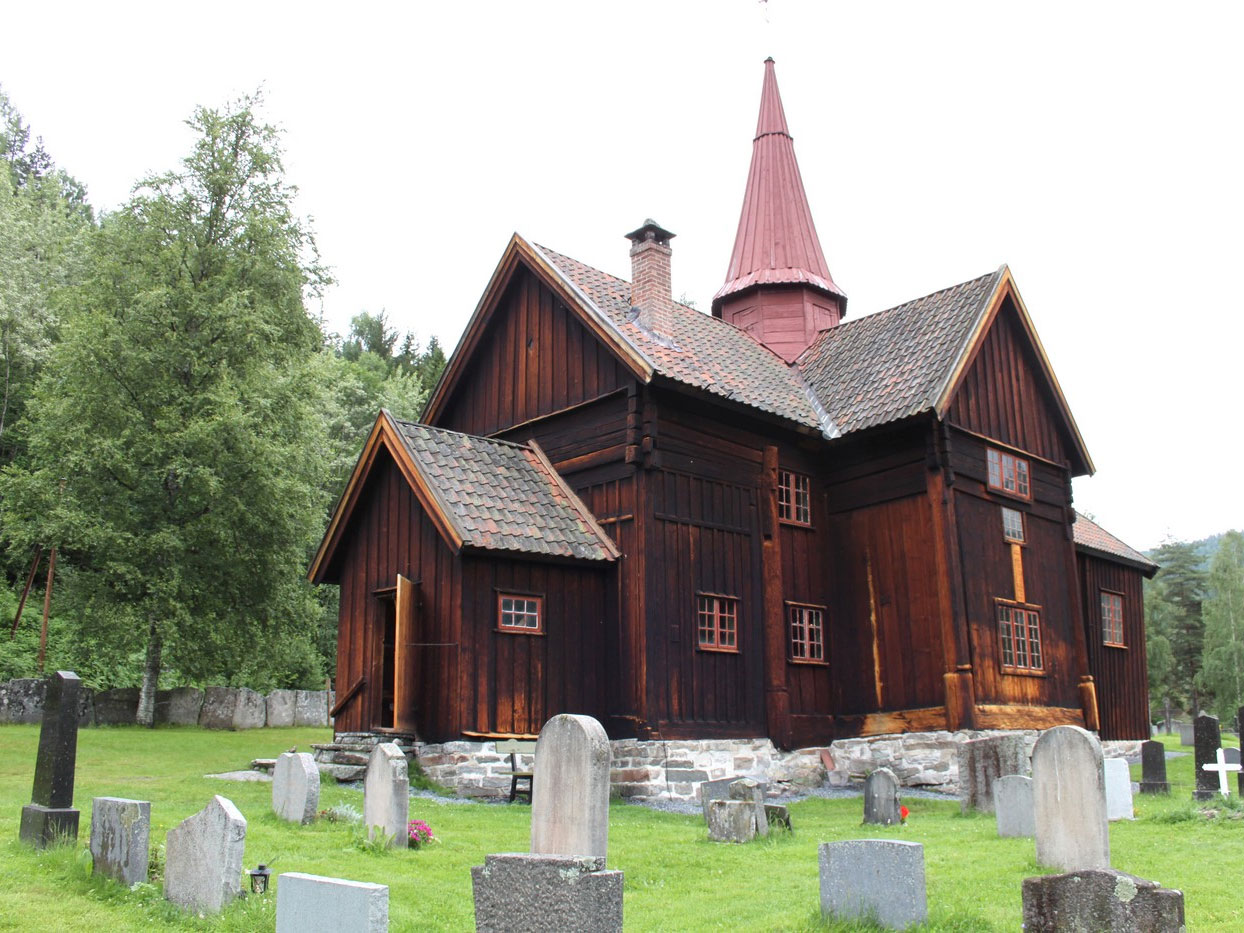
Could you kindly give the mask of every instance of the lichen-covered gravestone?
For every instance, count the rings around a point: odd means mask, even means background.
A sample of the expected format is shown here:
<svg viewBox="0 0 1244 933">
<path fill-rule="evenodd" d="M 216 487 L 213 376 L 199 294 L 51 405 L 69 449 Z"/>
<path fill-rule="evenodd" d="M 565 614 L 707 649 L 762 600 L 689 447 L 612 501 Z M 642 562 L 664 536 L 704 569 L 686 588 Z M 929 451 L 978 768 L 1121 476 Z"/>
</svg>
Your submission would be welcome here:
<svg viewBox="0 0 1244 933">
<path fill-rule="evenodd" d="M 1000 777 L 1013 774 L 1024 774 L 1028 769 L 1028 762 L 1023 735 L 1000 735 L 964 742 L 959 745 L 956 752 L 960 795 L 961 812 L 966 813 L 973 808 L 983 812 L 994 812 L 993 783 Z"/>
<path fill-rule="evenodd" d="M 374 747 L 369 758 L 364 783 L 364 822 L 370 840 L 382 835 L 389 846 L 401 848 L 408 845 L 407 826 L 409 810 L 409 784 L 407 759 L 396 743 L 381 743 Z"/>
<path fill-rule="evenodd" d="M 746 843 L 759 836 L 768 836 L 769 823 L 764 804 L 764 791 L 760 783 L 751 779 L 741 778 L 733 780 L 728 789 L 729 799 L 710 800 L 707 819 L 709 840 L 717 842 Z"/>
<path fill-rule="evenodd" d="M 531 842 L 531 854 L 487 854 L 484 865 L 471 868 L 477 931 L 600 931 L 621 931 L 623 872 L 606 870 L 610 760 L 610 748 L 604 729 L 593 717 L 561 713 L 546 722 L 537 744 L 533 786 Z"/>
<path fill-rule="evenodd" d="M 1183 933 L 1185 925 L 1183 892 L 1163 888 L 1158 884 L 1112 869 L 1096 869 L 1025 879 L 1023 883 L 1023 928 L 1026 933 L 1095 933 L 1099 931 L 1126 931 L 1130 933 Z"/>
<path fill-rule="evenodd" d="M 165 898 L 184 909 L 216 913 L 241 895 L 241 880 L 247 823 L 234 804 L 222 796 L 216 795 L 206 807 L 170 830 L 166 838 L 164 888 Z"/>
<path fill-rule="evenodd" d="M 997 831 L 999 837 L 1033 837 L 1035 833 L 1034 816 L 1033 786 L 1031 778 L 1021 775 L 1005 775 L 994 782 L 993 793 Z"/>
<path fill-rule="evenodd" d="M 864 810 L 863 823 L 870 824 L 890 825 L 901 822 L 899 783 L 894 773 L 888 768 L 879 768 L 866 778 L 864 789 Z"/>
<path fill-rule="evenodd" d="M 844 920 L 872 918 L 885 927 L 900 929 L 925 922 L 927 918 L 927 903 L 923 848 L 921 844 L 906 841 L 865 839 L 823 843 L 819 847 L 820 895 L 822 916 Z"/>
<path fill-rule="evenodd" d="M 1219 780 L 1217 774 L 1204 770 L 1204 765 L 1216 763 L 1218 749 L 1222 746 L 1219 721 L 1215 716 L 1203 714 L 1196 717 L 1193 723 L 1194 733 L 1196 785 L 1193 795 L 1195 800 L 1212 800 L 1219 794 Z"/>
<path fill-rule="evenodd" d="M 1104 778 L 1107 806 L 1107 820 L 1114 821 L 1134 818 L 1130 770 L 1126 760 L 1118 758 L 1104 760 Z"/>
<path fill-rule="evenodd" d="M 1071 726 L 1057 726 L 1041 734 L 1033 748 L 1032 762 L 1036 853 L 1038 863 L 1070 871 L 1109 867 L 1110 860 L 1102 749 L 1096 737 L 1082 728 Z"/>
<path fill-rule="evenodd" d="M 388 930 L 389 889 L 387 885 L 359 882 L 295 872 L 280 874 L 277 880 L 276 933 L 383 933 Z"/>
<path fill-rule="evenodd" d="M 243 687 L 237 690 L 237 701 L 234 711 L 232 728 L 236 730 L 244 730 L 263 727 L 266 723 L 266 700 L 262 694 L 249 688 Z"/>
<path fill-rule="evenodd" d="M 234 719 L 238 703 L 238 689 L 230 687 L 206 687 L 204 698 L 200 711 L 199 726 L 210 729 L 233 729 Z"/>
<path fill-rule="evenodd" d="M 320 776 L 314 758 L 311 754 L 285 752 L 278 757 L 273 771 L 272 802 L 274 812 L 283 820 L 305 824 L 312 822 L 315 818 L 319 800 Z"/>
<path fill-rule="evenodd" d="M 72 807 L 76 762 L 80 681 L 75 673 L 59 671 L 47 680 L 42 721 L 35 770 L 31 804 L 23 808 L 18 838 L 40 849 L 61 840 L 77 840 L 79 811 Z"/>
<path fill-rule="evenodd" d="M 1170 786 L 1167 777 L 1165 746 L 1160 742 L 1151 740 L 1142 743 L 1141 748 L 1142 770 L 1142 777 L 1139 789 L 1141 794 L 1170 794 Z"/>
<path fill-rule="evenodd" d="M 94 797 L 93 801 L 90 835 L 90 849 L 93 859 L 93 873 L 111 878 L 128 887 L 136 883 L 147 881 L 149 862 L 150 802 L 112 797 Z"/>
<path fill-rule="evenodd" d="M 296 690 L 279 689 L 271 691 L 266 700 L 266 718 L 268 727 L 291 727 L 295 725 Z"/>
</svg>

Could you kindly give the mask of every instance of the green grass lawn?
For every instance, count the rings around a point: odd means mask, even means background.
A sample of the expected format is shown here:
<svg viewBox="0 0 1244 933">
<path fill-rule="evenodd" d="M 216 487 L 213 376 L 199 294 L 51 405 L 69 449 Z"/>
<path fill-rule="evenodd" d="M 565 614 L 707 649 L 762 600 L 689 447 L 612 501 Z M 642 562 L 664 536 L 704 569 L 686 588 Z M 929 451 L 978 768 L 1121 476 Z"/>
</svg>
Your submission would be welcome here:
<svg viewBox="0 0 1244 933">
<path fill-rule="evenodd" d="M 106 929 L 109 933 L 145 929 L 263 930 L 273 928 L 275 897 L 247 898 L 218 917 L 183 916 L 162 900 L 157 886 L 141 886 L 133 891 L 90 876 L 87 842 L 92 795 L 123 796 L 152 801 L 153 843 L 161 847 L 168 829 L 203 806 L 214 792 L 230 798 L 248 818 L 245 867 L 275 859 L 274 872 L 299 871 L 389 884 L 392 930 L 464 930 L 474 926 L 469 870 L 489 853 L 527 850 L 530 811 L 526 805 L 451 805 L 413 799 L 410 816 L 428 820 L 441 842 L 419 850 L 373 852 L 356 844 L 357 832 L 346 824 L 321 821 L 305 828 L 279 822 L 270 813 L 270 785 L 204 779 L 206 773 L 245 768 L 254 757 L 273 757 L 286 748 L 330 740 L 328 730 L 290 729 L 224 733 L 188 728 L 94 728 L 80 731 L 75 804 L 83 811 L 79 846 L 37 853 L 17 842 L 20 809 L 29 799 L 38 729 L 30 726 L 0 726 L 0 930 Z M 665 814 L 616 802 L 611 809 L 609 865 L 625 872 L 625 922 L 629 930 L 847 930 L 867 927 L 821 924 L 818 909 L 817 843 L 848 838 L 897 838 L 924 843 L 931 931 L 1018 930 L 1021 922 L 1021 880 L 1038 872 L 1032 840 L 997 838 L 992 816 L 960 817 L 957 801 L 906 800 L 912 814 L 906 827 L 861 827 L 862 800 L 806 800 L 791 807 L 795 831 L 745 846 L 709 844 L 702 818 Z M 1189 929 L 1244 930 L 1244 900 L 1238 895 L 1244 872 L 1244 810 L 1224 810 L 1209 820 L 1191 807 L 1192 757 L 1170 761 L 1169 776 L 1179 786 L 1170 798 L 1138 797 L 1137 821 L 1111 824 L 1112 861 L 1116 867 L 1185 891 Z M 347 803 L 361 808 L 361 792 L 325 783 L 320 808 Z"/>
</svg>

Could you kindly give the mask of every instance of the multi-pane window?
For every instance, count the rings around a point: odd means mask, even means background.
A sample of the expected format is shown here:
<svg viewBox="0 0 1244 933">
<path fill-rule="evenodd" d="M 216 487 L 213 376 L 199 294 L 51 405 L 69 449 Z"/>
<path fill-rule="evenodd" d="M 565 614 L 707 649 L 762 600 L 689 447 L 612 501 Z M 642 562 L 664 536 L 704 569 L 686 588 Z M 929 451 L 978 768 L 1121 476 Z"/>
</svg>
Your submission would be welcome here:
<svg viewBox="0 0 1244 933">
<path fill-rule="evenodd" d="M 1022 512 L 1003 506 L 1001 512 L 1004 538 L 1011 542 L 1024 543 L 1025 539 L 1024 526 L 1024 516 Z"/>
<path fill-rule="evenodd" d="M 780 469 L 777 494 L 778 516 L 780 520 L 807 525 L 811 525 L 810 488 L 810 478 L 806 475 Z"/>
<path fill-rule="evenodd" d="M 788 603 L 788 612 L 790 643 L 790 659 L 797 661 L 822 662 L 826 660 L 824 646 L 824 608 Z"/>
<path fill-rule="evenodd" d="M 697 593 L 697 641 L 700 648 L 727 651 L 738 651 L 737 632 L 738 610 L 738 599 L 734 597 Z"/>
<path fill-rule="evenodd" d="M 998 614 L 1002 664 L 1004 668 L 1020 671 L 1043 671 L 1040 630 L 1040 616 L 1038 611 L 1005 604 L 998 604 Z"/>
<path fill-rule="evenodd" d="M 542 598 L 538 596 L 499 594 L 498 601 L 498 626 L 500 630 L 531 633 L 538 633 L 542 631 Z"/>
<path fill-rule="evenodd" d="M 990 448 L 987 452 L 988 474 L 988 486 L 1026 498 L 1030 497 L 1029 466 L 1028 460 Z"/>
<path fill-rule="evenodd" d="M 1119 594 L 1102 591 L 1100 595 L 1101 599 L 1101 607 L 1103 642 L 1110 645 L 1125 646 L 1123 626 L 1123 598 Z"/>
</svg>

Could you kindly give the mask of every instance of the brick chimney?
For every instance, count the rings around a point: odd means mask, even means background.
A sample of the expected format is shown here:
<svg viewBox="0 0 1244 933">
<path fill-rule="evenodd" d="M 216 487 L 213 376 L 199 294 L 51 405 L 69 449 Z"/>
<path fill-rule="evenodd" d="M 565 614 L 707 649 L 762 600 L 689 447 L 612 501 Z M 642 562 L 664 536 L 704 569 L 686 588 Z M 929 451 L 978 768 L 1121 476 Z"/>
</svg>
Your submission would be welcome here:
<svg viewBox="0 0 1244 933">
<path fill-rule="evenodd" d="M 632 306 L 650 310 L 667 304 L 672 301 L 671 268 L 671 251 L 670 240 L 675 236 L 649 217 L 640 228 L 626 235 L 632 242 L 630 254 L 632 260 L 631 299 Z"/>
</svg>

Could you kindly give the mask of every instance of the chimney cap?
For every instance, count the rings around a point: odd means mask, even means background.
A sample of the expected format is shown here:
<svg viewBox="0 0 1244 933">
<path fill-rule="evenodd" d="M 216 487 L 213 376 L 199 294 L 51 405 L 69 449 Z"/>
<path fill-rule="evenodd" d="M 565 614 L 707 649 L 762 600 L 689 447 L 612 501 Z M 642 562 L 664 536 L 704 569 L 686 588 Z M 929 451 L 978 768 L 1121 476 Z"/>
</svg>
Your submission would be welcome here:
<svg viewBox="0 0 1244 933">
<path fill-rule="evenodd" d="M 653 218 L 647 218 L 639 228 L 625 235 L 636 246 L 642 242 L 654 241 L 663 246 L 669 246 L 669 241 L 676 235 L 662 227 Z"/>
</svg>

